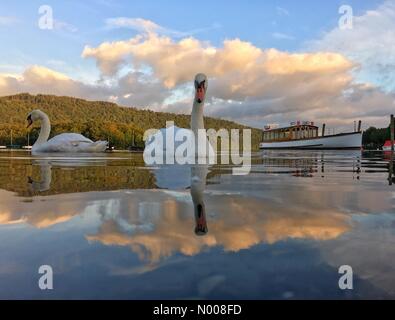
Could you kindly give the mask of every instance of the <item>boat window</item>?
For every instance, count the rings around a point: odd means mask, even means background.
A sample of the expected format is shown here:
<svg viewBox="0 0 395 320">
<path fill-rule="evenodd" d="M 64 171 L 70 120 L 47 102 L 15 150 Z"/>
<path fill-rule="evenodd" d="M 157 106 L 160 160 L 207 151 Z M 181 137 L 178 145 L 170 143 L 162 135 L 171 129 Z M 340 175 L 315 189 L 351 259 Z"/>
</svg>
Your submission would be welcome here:
<svg viewBox="0 0 395 320">
<path fill-rule="evenodd" d="M 278 129 L 274 130 L 264 131 L 262 136 L 264 141 L 278 141 L 289 140 L 308 139 L 315 138 L 319 135 L 317 127 L 305 125 L 297 126 L 286 128 Z"/>
</svg>

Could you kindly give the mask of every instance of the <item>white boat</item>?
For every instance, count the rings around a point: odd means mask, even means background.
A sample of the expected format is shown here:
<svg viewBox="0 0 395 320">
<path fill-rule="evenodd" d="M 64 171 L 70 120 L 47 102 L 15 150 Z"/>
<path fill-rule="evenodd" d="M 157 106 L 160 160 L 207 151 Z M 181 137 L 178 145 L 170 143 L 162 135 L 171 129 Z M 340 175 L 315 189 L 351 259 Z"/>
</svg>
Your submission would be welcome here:
<svg viewBox="0 0 395 320">
<path fill-rule="evenodd" d="M 311 122 L 296 122 L 298 123 L 293 123 L 288 127 L 272 129 L 266 126 L 263 135 L 263 142 L 259 144 L 260 149 L 362 149 L 362 132 L 360 129 L 360 124 L 358 131 L 328 135 L 318 135 L 318 127 Z M 323 133 L 326 131 L 324 126 Z"/>
<path fill-rule="evenodd" d="M 0 149 L 6 149 L 6 146 L 1 146 L 0 144 Z"/>
</svg>

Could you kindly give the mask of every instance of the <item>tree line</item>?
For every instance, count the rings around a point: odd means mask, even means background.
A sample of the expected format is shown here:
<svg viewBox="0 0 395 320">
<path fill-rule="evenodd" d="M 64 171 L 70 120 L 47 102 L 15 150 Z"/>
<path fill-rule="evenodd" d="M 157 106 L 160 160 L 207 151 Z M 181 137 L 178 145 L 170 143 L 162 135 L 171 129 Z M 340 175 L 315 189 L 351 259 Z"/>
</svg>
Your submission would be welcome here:
<svg viewBox="0 0 395 320">
<path fill-rule="evenodd" d="M 386 127 L 388 128 L 379 128 L 371 127 L 364 131 L 363 136 L 363 144 L 364 148 L 369 149 L 377 149 L 382 147 L 385 142 L 385 141 L 390 139 L 390 126 Z"/>
<path fill-rule="evenodd" d="M 101 101 L 89 101 L 73 97 L 22 93 L 15 95 L 0 97 L 0 114 L 2 115 L 0 125 L 0 145 L 9 145 L 12 130 L 13 144 L 20 145 L 27 145 L 29 136 L 30 144 L 34 143 L 40 131 L 38 122 L 32 128 L 26 129 L 26 118 L 29 112 L 37 108 L 48 114 L 51 122 L 51 137 L 58 134 L 68 132 L 80 133 L 93 140 L 106 140 L 117 149 L 126 149 L 130 147 L 144 147 L 143 135 L 146 130 L 152 128 L 162 128 L 166 126 L 166 121 L 173 121 L 179 127 L 190 128 L 190 115 L 166 113 L 120 106 L 114 103 Z M 262 136 L 261 130 L 244 126 L 230 121 L 206 117 L 205 122 L 206 129 L 252 129 L 252 148 L 257 150 Z"/>
</svg>

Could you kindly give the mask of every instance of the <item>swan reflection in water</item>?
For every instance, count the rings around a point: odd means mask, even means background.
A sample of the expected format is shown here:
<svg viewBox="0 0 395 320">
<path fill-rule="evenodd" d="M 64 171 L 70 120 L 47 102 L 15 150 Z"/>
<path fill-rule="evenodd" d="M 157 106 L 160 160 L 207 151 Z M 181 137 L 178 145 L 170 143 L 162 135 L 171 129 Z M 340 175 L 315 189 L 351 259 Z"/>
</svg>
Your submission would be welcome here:
<svg viewBox="0 0 395 320">
<path fill-rule="evenodd" d="M 195 234 L 199 236 L 203 236 L 207 234 L 208 230 L 206 216 L 206 210 L 204 200 L 204 193 L 206 186 L 206 180 L 208 172 L 208 165 L 180 165 L 176 164 L 168 165 L 160 165 L 152 170 L 156 180 L 156 184 L 158 188 L 163 189 L 177 190 L 184 189 L 190 189 L 190 192 L 193 203 L 195 220 Z"/>
<path fill-rule="evenodd" d="M 51 190 L 52 176 L 52 167 L 58 168 L 65 169 L 65 168 L 72 169 L 79 167 L 83 167 L 95 165 L 96 166 L 106 166 L 107 162 L 105 159 L 96 158 L 75 157 L 71 158 L 69 157 L 63 158 L 58 156 L 56 157 L 50 157 L 40 158 L 34 159 L 32 163 L 33 167 L 39 167 L 40 175 L 39 179 L 35 179 L 30 175 L 27 176 L 27 180 L 28 188 L 30 192 L 39 193 L 43 193 L 47 191 Z"/>
<path fill-rule="evenodd" d="M 33 165 L 38 165 L 40 168 L 40 180 L 36 181 L 30 176 L 27 177 L 28 187 L 31 192 L 44 192 L 50 190 L 51 186 L 52 176 L 52 165 L 51 165 L 49 160 L 37 160 L 33 162 Z"/>
<path fill-rule="evenodd" d="M 196 223 L 195 230 L 195 235 L 201 236 L 206 235 L 208 231 L 207 225 L 205 205 L 204 200 L 204 192 L 206 185 L 206 179 L 208 171 L 207 166 L 198 166 L 194 165 L 196 166 L 191 167 L 191 195 L 194 206 L 195 222 Z"/>
</svg>

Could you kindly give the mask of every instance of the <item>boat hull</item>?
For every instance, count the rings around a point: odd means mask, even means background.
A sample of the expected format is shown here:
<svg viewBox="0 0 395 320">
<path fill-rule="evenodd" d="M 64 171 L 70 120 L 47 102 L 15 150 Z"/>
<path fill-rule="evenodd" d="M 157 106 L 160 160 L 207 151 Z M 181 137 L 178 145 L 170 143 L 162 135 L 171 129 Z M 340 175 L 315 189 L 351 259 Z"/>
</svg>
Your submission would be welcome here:
<svg viewBox="0 0 395 320">
<path fill-rule="evenodd" d="M 353 132 L 351 133 L 344 133 L 333 135 L 326 136 L 322 137 L 311 138 L 296 140 L 283 141 L 273 142 L 264 142 L 260 143 L 260 149 L 362 149 L 362 132 Z"/>
</svg>

